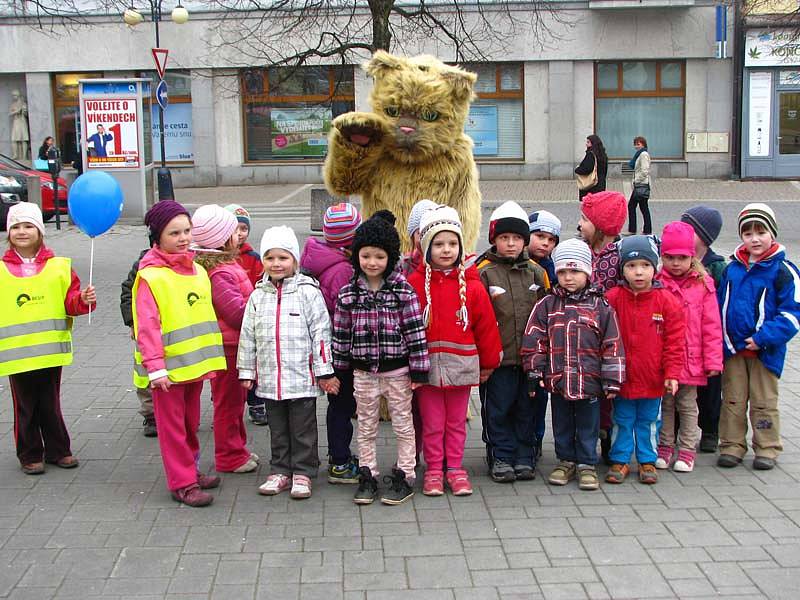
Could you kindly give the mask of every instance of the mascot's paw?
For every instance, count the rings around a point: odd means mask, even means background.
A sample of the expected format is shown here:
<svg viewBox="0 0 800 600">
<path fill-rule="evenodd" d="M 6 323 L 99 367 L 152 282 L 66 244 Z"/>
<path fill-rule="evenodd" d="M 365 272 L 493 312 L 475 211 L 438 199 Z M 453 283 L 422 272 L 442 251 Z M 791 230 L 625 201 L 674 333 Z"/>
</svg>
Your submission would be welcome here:
<svg viewBox="0 0 800 600">
<path fill-rule="evenodd" d="M 343 140 L 352 144 L 363 147 L 373 146 L 378 145 L 384 136 L 388 131 L 388 125 L 384 119 L 374 113 L 350 112 L 341 115 L 333 120 L 332 124 L 339 132 Z"/>
</svg>

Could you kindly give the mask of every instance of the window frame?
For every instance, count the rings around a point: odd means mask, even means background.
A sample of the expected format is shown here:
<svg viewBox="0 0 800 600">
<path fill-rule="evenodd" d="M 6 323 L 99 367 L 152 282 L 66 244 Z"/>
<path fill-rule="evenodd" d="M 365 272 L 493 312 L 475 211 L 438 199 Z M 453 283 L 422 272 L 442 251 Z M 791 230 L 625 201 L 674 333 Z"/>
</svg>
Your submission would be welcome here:
<svg viewBox="0 0 800 600">
<path fill-rule="evenodd" d="M 261 159 L 251 159 L 248 155 L 249 141 L 246 114 L 248 104 L 260 103 L 280 108 L 282 104 L 286 108 L 291 108 L 290 104 L 297 103 L 322 104 L 338 102 L 350 102 L 355 108 L 355 65 L 307 65 L 311 67 L 325 67 L 328 71 L 329 94 L 270 96 L 269 91 L 269 67 L 261 67 L 242 69 L 238 73 L 241 100 L 240 105 L 244 164 L 318 164 L 324 161 L 324 157 Z M 336 93 L 336 82 L 337 68 L 345 68 L 350 69 L 353 77 L 353 94 Z M 247 94 L 247 88 L 246 77 L 253 72 L 260 73 L 262 80 L 262 92 L 257 94 Z M 304 67 L 283 67 L 301 69 Z"/>
<path fill-rule="evenodd" d="M 602 60 L 594 62 L 594 75 L 593 122 L 597 125 L 597 100 L 612 98 L 653 98 L 678 97 L 683 98 L 683 105 L 681 125 L 681 131 L 685 133 L 686 113 L 686 61 L 681 59 L 643 60 Z M 656 83 L 655 90 L 623 90 L 623 64 L 631 62 L 656 63 Z M 617 90 L 599 90 L 599 65 L 617 64 Z M 662 67 L 666 64 L 679 64 L 681 68 L 681 84 L 679 88 L 663 88 L 661 80 Z M 653 156 L 653 160 L 685 160 L 685 136 L 682 132 L 681 139 L 681 154 L 676 156 Z M 630 157 L 620 156 L 608 156 L 609 160 L 628 160 Z"/>
</svg>

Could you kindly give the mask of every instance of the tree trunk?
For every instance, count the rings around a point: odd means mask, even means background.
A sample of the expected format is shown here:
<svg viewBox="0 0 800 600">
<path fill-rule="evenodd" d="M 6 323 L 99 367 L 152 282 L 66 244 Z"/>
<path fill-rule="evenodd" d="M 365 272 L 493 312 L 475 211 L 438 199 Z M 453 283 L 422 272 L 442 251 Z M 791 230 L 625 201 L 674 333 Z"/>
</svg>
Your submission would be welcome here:
<svg viewBox="0 0 800 600">
<path fill-rule="evenodd" d="M 391 42 L 391 33 L 389 27 L 389 19 L 394 2 L 394 0 L 369 0 L 369 5 L 372 16 L 372 27 L 373 31 L 372 46 L 373 52 L 380 49 L 389 51 Z"/>
</svg>

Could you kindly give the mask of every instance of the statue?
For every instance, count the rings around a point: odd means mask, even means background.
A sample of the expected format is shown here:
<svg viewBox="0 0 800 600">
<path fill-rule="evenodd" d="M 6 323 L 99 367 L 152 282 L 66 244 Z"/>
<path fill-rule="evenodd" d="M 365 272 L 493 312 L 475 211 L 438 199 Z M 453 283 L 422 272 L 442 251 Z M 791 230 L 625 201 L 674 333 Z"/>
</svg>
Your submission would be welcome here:
<svg viewBox="0 0 800 600">
<path fill-rule="evenodd" d="M 29 146 L 28 111 L 27 103 L 19 90 L 12 90 L 12 100 L 9 111 L 11 119 L 11 129 L 12 157 L 15 159 L 27 159 Z"/>
</svg>

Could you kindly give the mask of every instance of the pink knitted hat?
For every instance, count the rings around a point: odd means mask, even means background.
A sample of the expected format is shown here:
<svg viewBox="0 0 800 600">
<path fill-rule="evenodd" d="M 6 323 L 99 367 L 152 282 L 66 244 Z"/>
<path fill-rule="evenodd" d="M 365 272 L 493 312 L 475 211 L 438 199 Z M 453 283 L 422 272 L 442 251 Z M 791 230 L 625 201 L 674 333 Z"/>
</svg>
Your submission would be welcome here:
<svg viewBox="0 0 800 600">
<path fill-rule="evenodd" d="M 618 236 L 627 218 L 627 203 L 625 198 L 621 193 L 613 191 L 602 191 L 584 196 L 581 206 L 581 210 L 585 216 L 596 228 L 608 236 Z"/>
<path fill-rule="evenodd" d="M 356 230 L 362 222 L 362 218 L 355 206 L 349 203 L 339 203 L 328 208 L 324 214 L 323 223 L 323 235 L 328 245 L 335 247 L 346 248 L 352 244 Z"/>
<path fill-rule="evenodd" d="M 675 221 L 666 224 L 663 230 L 661 240 L 661 255 L 686 256 L 695 256 L 694 232 L 694 228 L 687 223 L 679 221 Z"/>
<path fill-rule="evenodd" d="M 216 249 L 224 246 L 236 230 L 238 225 L 236 217 L 230 212 L 215 204 L 201 206 L 197 209 L 191 219 L 192 223 L 192 236 L 195 245 L 208 249 Z"/>
</svg>

